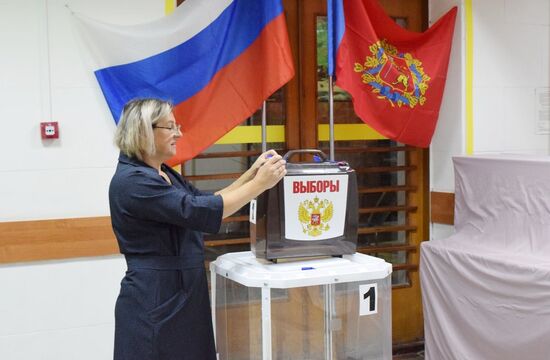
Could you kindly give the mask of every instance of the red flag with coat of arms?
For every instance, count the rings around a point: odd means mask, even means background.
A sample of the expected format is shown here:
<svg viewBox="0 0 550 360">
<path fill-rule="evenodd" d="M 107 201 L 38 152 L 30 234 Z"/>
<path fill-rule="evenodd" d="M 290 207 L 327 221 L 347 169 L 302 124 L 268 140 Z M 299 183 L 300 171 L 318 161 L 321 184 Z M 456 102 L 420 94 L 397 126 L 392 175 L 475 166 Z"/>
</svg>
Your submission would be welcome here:
<svg viewBox="0 0 550 360">
<path fill-rule="evenodd" d="M 393 140 L 414 146 L 425 147 L 429 146 L 437 122 L 444 89 L 456 16 L 457 8 L 453 8 L 423 33 L 412 32 L 402 28 L 389 17 L 375 0 L 328 0 L 329 28 L 329 74 L 336 73 L 336 84 L 352 95 L 355 112 L 362 120 L 383 135 Z"/>
</svg>

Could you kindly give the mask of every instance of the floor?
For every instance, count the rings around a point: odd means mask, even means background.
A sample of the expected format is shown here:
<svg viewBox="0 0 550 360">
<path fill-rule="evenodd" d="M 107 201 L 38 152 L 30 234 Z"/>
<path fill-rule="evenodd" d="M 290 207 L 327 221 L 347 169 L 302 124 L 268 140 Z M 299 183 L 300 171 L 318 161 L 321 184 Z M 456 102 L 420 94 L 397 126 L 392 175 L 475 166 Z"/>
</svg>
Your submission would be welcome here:
<svg viewBox="0 0 550 360">
<path fill-rule="evenodd" d="M 393 360 L 424 360 L 424 350 L 421 351 L 413 353 L 402 354 L 396 355 L 393 356 Z"/>
<path fill-rule="evenodd" d="M 411 342 L 399 344 L 394 344 L 392 349 L 393 355 L 393 360 L 424 360 L 425 358 L 424 341 L 419 340 Z"/>
</svg>

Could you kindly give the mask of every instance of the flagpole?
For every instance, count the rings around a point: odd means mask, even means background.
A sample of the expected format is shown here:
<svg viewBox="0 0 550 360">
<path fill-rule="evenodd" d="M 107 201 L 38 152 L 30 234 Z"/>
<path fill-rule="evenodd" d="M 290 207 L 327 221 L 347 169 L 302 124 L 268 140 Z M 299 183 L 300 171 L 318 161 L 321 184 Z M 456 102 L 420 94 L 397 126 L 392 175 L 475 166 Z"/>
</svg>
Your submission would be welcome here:
<svg viewBox="0 0 550 360">
<path fill-rule="evenodd" d="M 262 146 L 261 144 L 262 149 L 262 153 L 266 151 L 267 151 L 267 135 L 266 126 L 267 128 L 266 119 L 267 116 L 266 111 L 266 102 L 264 99 L 262 106 L 262 111 L 261 136 Z"/>
<path fill-rule="evenodd" d="M 335 161 L 334 144 L 334 109 L 333 86 L 333 77 L 331 74 L 328 79 L 329 87 L 329 153 L 330 151 L 329 157 L 330 161 Z"/>
</svg>

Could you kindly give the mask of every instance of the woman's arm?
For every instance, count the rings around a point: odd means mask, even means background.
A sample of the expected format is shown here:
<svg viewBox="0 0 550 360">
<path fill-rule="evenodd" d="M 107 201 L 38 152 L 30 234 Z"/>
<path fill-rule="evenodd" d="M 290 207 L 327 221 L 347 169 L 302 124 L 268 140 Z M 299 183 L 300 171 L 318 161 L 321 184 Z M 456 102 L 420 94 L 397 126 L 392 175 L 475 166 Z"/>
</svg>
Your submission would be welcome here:
<svg viewBox="0 0 550 360">
<path fill-rule="evenodd" d="M 276 185 L 286 174 L 285 162 L 280 155 L 274 155 L 268 159 L 264 159 L 256 169 L 253 178 L 238 186 L 232 187 L 230 186 L 215 194 L 222 196 L 223 202 L 223 213 L 222 217 L 225 218 L 233 214 L 257 196 Z"/>
<path fill-rule="evenodd" d="M 244 173 L 235 181 L 225 188 L 214 193 L 217 195 L 222 195 L 225 193 L 235 190 L 248 182 L 253 179 L 257 172 L 260 167 L 270 158 L 279 154 L 274 150 L 270 150 L 261 154 L 258 158 L 248 170 Z"/>
</svg>

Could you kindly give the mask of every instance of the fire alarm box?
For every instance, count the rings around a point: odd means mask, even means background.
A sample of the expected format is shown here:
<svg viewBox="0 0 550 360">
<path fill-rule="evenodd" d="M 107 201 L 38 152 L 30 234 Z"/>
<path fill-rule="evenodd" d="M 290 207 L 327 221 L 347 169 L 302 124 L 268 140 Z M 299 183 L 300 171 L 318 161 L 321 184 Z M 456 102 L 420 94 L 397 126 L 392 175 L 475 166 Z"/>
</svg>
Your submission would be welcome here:
<svg viewBox="0 0 550 360">
<path fill-rule="evenodd" d="M 41 138 L 44 139 L 55 139 L 59 138 L 59 131 L 58 122 L 43 122 L 41 123 L 40 124 L 41 134 Z"/>
</svg>

